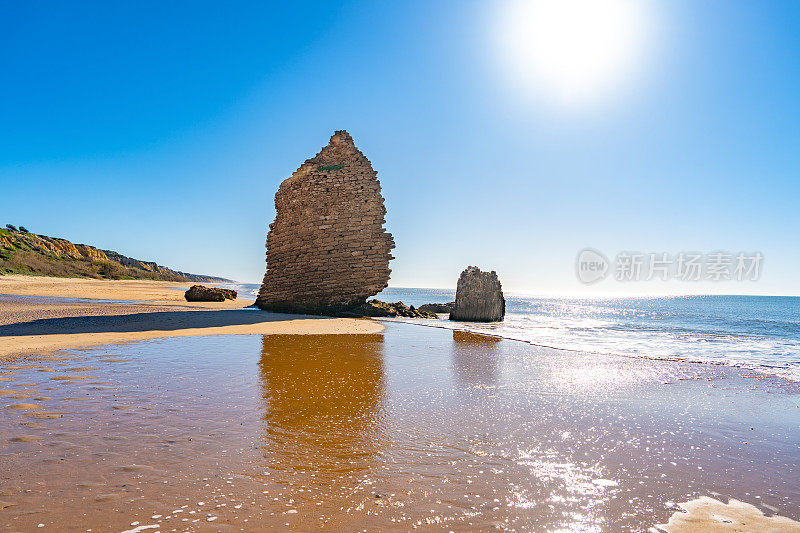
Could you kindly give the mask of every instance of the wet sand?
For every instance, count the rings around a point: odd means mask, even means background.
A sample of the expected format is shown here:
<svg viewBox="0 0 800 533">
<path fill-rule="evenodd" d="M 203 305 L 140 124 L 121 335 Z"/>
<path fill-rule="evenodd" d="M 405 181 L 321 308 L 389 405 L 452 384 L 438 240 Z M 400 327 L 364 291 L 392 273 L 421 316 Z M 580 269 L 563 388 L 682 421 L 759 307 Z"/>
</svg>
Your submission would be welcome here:
<svg viewBox="0 0 800 533">
<path fill-rule="evenodd" d="M 285 333 L 308 334 L 375 333 L 382 329 L 381 325 L 372 321 L 270 313 L 244 308 L 253 302 L 246 300 L 194 303 L 185 302 L 182 291 L 173 290 L 175 283 L 138 281 L 132 282 L 29 277 L 23 276 L 0 276 L 0 359 L 19 355 L 49 353 L 57 350 L 135 341 L 163 337 L 232 334 L 262 334 Z M 100 300 L 68 299 L 63 294 L 82 294 L 85 287 L 95 287 L 87 292 Z M 20 294 L 35 292 L 36 296 L 4 296 L 1 291 L 15 291 Z M 173 300 L 149 301 L 145 299 L 165 297 Z M 121 296 L 139 299 L 126 302 Z M 101 300 L 117 295 L 113 302 Z"/>
<path fill-rule="evenodd" d="M 0 505 L 0 530 L 122 531 L 154 525 L 153 530 L 379 530 L 644 531 L 658 526 L 662 531 L 735 531 L 769 531 L 797 531 L 800 514 L 800 387 L 785 380 L 722 366 L 592 355 L 539 348 L 522 343 L 411 325 L 389 324 L 384 332 L 366 335 L 258 335 L 170 338 L 6 361 L 0 369 Z"/>
</svg>

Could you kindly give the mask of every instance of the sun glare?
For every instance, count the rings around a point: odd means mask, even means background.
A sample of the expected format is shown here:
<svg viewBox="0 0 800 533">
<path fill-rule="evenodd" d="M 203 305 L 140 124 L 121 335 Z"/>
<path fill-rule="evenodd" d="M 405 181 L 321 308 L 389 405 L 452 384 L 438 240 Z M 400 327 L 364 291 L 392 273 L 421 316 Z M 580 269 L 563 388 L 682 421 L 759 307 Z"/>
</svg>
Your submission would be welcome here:
<svg viewBox="0 0 800 533">
<path fill-rule="evenodd" d="M 568 105 L 597 100 L 620 88 L 630 76 L 641 55 L 644 44 L 645 22 L 644 3 L 631 0 L 509 0 L 502 10 L 497 31 L 500 42 L 501 61 L 508 73 L 523 90 Z"/>
</svg>

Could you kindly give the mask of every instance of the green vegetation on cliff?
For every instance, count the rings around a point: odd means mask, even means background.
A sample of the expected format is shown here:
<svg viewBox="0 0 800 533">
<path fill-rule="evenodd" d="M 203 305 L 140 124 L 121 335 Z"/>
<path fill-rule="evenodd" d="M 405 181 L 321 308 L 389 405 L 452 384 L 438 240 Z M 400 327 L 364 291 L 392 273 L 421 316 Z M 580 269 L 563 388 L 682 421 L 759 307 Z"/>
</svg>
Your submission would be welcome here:
<svg viewBox="0 0 800 533">
<path fill-rule="evenodd" d="M 130 258 L 110 250 L 101 250 L 91 246 L 80 244 L 74 244 L 68 240 L 30 233 L 23 227 L 17 228 L 9 224 L 4 229 L 0 229 L 0 274 L 22 274 L 64 277 L 84 277 L 104 279 L 144 279 L 169 281 L 216 282 L 231 281 L 224 278 L 180 272 L 154 263 Z"/>
</svg>

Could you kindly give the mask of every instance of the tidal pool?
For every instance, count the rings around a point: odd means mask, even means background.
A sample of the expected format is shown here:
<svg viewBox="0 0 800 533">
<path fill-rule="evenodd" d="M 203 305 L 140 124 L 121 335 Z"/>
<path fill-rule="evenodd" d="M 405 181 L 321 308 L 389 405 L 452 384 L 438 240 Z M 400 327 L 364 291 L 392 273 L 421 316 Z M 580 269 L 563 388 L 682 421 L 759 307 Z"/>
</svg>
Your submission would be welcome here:
<svg viewBox="0 0 800 533">
<path fill-rule="evenodd" d="M 390 324 L 382 335 L 332 335 L 211 336 L 165 339 L 2 361 L 0 389 L 0 528 L 4 531 L 79 531 L 318 530 L 422 530 L 613 531 L 645 530 L 668 519 L 682 502 L 706 495 L 724 501 L 732 497 L 755 506 L 762 512 L 800 520 L 800 390 L 792 382 L 723 366 L 614 357 L 539 348 L 520 342 L 421 326 Z"/>
</svg>

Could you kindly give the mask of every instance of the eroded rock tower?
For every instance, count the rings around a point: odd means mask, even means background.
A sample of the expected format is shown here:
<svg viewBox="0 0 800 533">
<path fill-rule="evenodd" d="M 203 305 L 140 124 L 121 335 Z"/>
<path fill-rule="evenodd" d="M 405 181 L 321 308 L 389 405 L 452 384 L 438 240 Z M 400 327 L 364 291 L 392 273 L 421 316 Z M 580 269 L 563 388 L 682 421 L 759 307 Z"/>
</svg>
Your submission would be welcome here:
<svg viewBox="0 0 800 533">
<path fill-rule="evenodd" d="M 389 263 L 394 242 L 392 236 L 383 227 L 386 211 L 377 174 L 370 162 L 356 147 L 351 136 L 345 130 L 334 132 L 329 143 L 314 157 L 307 160 L 288 178 L 282 182 L 275 197 L 276 216 L 267 235 L 267 269 L 256 303 L 259 308 L 272 311 L 319 314 L 332 314 L 360 304 L 387 287 L 390 273 Z"/>
<path fill-rule="evenodd" d="M 501 284 L 495 271 L 485 272 L 474 266 L 470 266 L 461 273 L 458 282 L 454 306 L 449 316 L 450 320 L 482 322 L 488 322 L 503 321 L 505 313 L 505 301 Z"/>
</svg>

